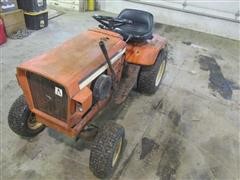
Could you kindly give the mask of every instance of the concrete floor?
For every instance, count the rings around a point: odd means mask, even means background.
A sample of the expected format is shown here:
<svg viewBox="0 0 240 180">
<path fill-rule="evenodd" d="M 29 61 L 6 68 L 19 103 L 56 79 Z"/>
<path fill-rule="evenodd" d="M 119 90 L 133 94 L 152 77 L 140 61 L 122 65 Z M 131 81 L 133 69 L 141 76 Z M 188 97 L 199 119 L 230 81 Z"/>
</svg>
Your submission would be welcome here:
<svg viewBox="0 0 240 180">
<path fill-rule="evenodd" d="M 239 42 L 183 29 L 160 25 L 156 25 L 155 32 L 169 39 L 169 56 L 166 74 L 162 85 L 156 94 L 152 96 L 145 96 L 133 91 L 123 105 L 111 108 L 109 107 L 96 118 L 97 123 L 111 120 L 115 120 L 124 126 L 126 131 L 126 139 L 124 151 L 118 167 L 112 179 L 178 179 L 182 180 L 191 179 L 222 179 L 226 180 L 239 179 L 239 127 L 240 93 L 239 88 L 240 84 L 239 75 Z M 7 121 L 8 112 L 12 103 L 21 93 L 15 77 L 15 69 L 18 64 L 32 57 L 40 54 L 83 31 L 90 27 L 94 27 L 98 24 L 89 16 L 93 14 L 68 13 L 50 21 L 48 28 L 32 33 L 29 37 L 22 40 L 8 40 L 7 44 L 1 46 L 1 151 L 1 179 L 22 180 L 62 180 L 95 179 L 88 167 L 89 151 L 90 142 L 80 140 L 76 142 L 50 129 L 46 130 L 34 139 L 26 140 L 16 135 L 8 128 Z"/>
</svg>

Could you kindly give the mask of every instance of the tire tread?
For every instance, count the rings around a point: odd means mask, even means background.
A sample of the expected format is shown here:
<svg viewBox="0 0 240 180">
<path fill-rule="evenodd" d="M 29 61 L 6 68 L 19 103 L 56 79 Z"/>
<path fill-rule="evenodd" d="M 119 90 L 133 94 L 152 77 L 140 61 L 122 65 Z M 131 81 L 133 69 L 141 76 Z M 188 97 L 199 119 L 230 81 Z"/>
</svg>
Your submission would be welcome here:
<svg viewBox="0 0 240 180">
<path fill-rule="evenodd" d="M 161 82 L 160 82 L 158 86 L 155 86 L 155 82 L 157 74 L 158 74 L 159 68 L 162 62 L 167 60 L 167 50 L 166 48 L 162 50 L 161 50 L 159 54 L 155 63 L 156 64 L 154 64 L 150 66 L 145 66 L 141 67 L 141 68 L 138 79 L 137 90 L 142 93 L 149 94 L 154 94 L 157 90 Z"/>
<path fill-rule="evenodd" d="M 124 128 L 121 126 L 115 123 L 108 123 L 100 129 L 92 145 L 91 149 L 89 165 L 90 169 L 94 174 L 95 175 L 100 178 L 105 178 L 109 176 L 113 173 L 115 167 L 112 167 L 112 158 L 114 151 L 115 144 L 122 136 L 124 140 Z"/>
<path fill-rule="evenodd" d="M 27 123 L 27 116 L 31 113 L 29 109 L 26 110 L 25 108 L 28 108 L 27 104 L 23 95 L 22 95 L 18 97 L 12 105 L 9 112 L 8 117 L 8 123 L 11 130 L 17 134 L 24 137 L 33 137 L 40 133 L 40 132 L 44 130 L 45 126 L 42 126 L 35 130 L 32 130 L 28 128 Z M 25 112 L 26 111 L 28 112 Z"/>
</svg>

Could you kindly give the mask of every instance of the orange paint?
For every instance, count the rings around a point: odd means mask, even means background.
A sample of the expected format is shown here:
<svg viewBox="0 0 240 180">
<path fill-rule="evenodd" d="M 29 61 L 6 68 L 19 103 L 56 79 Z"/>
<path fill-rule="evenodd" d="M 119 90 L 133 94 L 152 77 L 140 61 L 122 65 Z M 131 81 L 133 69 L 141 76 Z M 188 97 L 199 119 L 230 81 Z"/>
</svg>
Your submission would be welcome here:
<svg viewBox="0 0 240 180">
<path fill-rule="evenodd" d="M 154 64 L 157 56 L 162 48 L 166 46 L 167 41 L 159 36 L 155 35 L 153 39 L 144 43 L 137 43 L 127 44 L 119 34 L 107 30 L 99 29 L 92 29 L 75 37 L 50 51 L 23 63 L 17 67 L 17 79 L 22 89 L 28 105 L 31 111 L 36 114 L 37 121 L 41 122 L 46 125 L 72 137 L 76 137 L 80 132 L 92 119 L 96 114 L 106 106 L 110 99 L 100 101 L 93 105 L 93 97 L 91 88 L 91 83 L 87 86 L 80 90 L 79 83 L 84 80 L 101 67 L 106 61 L 99 46 L 99 42 L 101 39 L 105 43 L 110 59 L 122 49 L 127 48 L 125 53 L 120 60 L 120 59 L 113 64 L 113 68 L 117 76 L 117 80 L 120 81 L 122 74 L 123 67 L 125 62 L 141 65 L 150 65 Z M 29 71 L 35 73 L 59 84 L 64 87 L 67 95 L 67 119 L 64 121 L 57 119 L 35 108 L 34 105 L 30 88 L 26 74 Z M 82 111 L 77 110 L 76 103 L 81 103 L 82 107 Z M 109 68 L 105 73 L 111 74 Z"/>
<path fill-rule="evenodd" d="M 154 35 L 153 39 L 143 43 L 138 43 L 128 44 L 127 47 L 126 57 L 125 61 L 129 63 L 143 65 L 152 65 L 154 64 L 159 53 L 161 49 L 162 49 L 166 46 L 167 42 L 166 39 L 163 38 L 157 35 Z"/>
</svg>

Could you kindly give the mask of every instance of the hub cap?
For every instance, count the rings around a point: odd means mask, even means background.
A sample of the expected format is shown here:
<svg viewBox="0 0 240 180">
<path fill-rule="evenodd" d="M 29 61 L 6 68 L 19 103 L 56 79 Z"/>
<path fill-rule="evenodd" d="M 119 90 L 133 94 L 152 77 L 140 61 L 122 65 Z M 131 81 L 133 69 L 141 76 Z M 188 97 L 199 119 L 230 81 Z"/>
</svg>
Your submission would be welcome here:
<svg viewBox="0 0 240 180">
<path fill-rule="evenodd" d="M 35 116 L 31 113 L 29 117 L 27 122 L 28 126 L 31 130 L 35 130 L 41 127 L 43 124 L 37 121 Z"/>
<path fill-rule="evenodd" d="M 114 167 L 119 157 L 121 150 L 122 146 L 122 142 L 123 140 L 124 139 L 120 138 L 116 145 L 116 146 L 113 157 L 112 163 L 112 167 Z"/>
<path fill-rule="evenodd" d="M 161 64 L 159 68 L 159 69 L 155 82 L 155 86 L 158 86 L 161 81 L 161 80 L 163 76 L 166 64 L 166 63 L 165 59 Z"/>
</svg>

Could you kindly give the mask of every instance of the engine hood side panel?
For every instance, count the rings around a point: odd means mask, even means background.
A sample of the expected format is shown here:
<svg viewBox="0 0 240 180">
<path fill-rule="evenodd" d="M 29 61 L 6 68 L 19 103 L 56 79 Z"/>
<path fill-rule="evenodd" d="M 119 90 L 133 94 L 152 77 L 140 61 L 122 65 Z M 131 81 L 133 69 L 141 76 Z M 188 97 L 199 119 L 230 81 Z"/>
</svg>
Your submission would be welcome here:
<svg viewBox="0 0 240 180">
<path fill-rule="evenodd" d="M 89 30 L 67 41 L 61 45 L 53 49 L 48 52 L 41 55 L 30 60 L 25 62 L 18 66 L 18 68 L 26 71 L 30 71 L 37 74 L 41 75 L 64 86 L 70 97 L 73 97 L 77 92 L 76 87 L 78 86 L 78 82 L 85 78 L 89 74 L 93 71 L 102 66 L 106 62 L 99 46 L 99 42 L 100 40 L 104 41 L 108 51 L 110 57 L 114 56 L 118 51 L 126 47 L 126 43 L 122 39 L 121 37 L 114 33 L 110 33 L 109 31 L 101 30 Z"/>
</svg>

